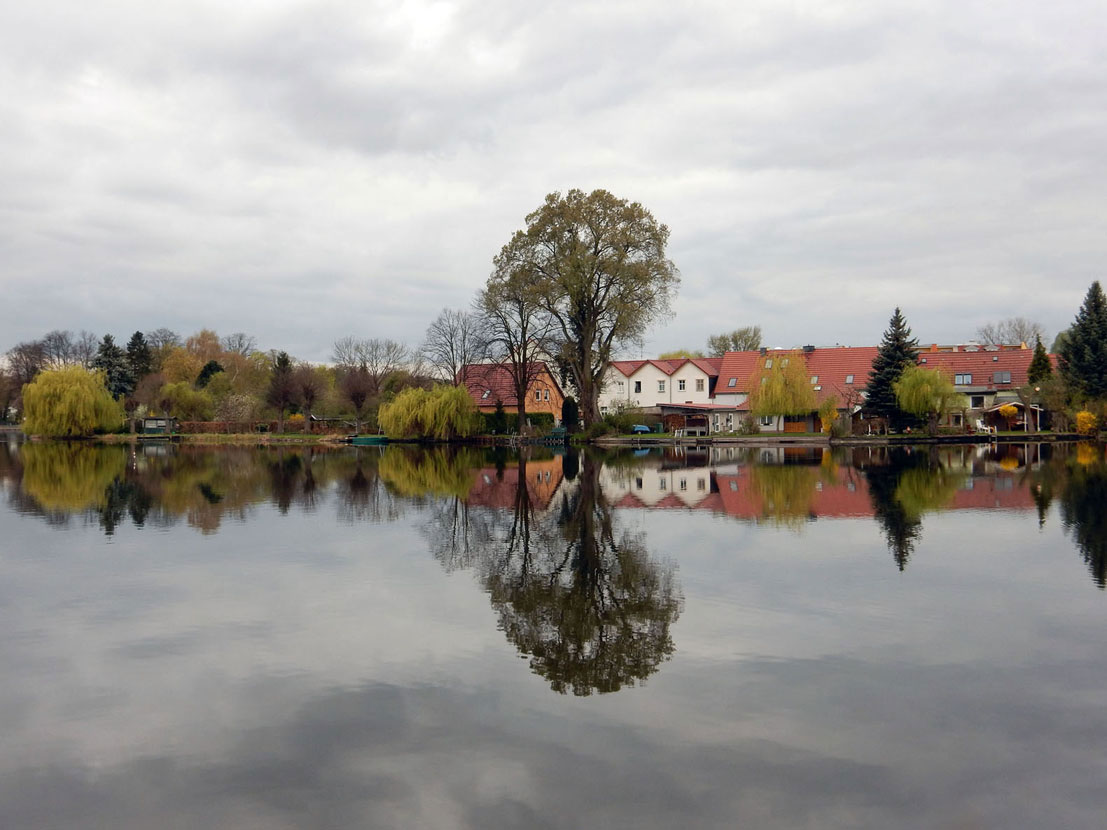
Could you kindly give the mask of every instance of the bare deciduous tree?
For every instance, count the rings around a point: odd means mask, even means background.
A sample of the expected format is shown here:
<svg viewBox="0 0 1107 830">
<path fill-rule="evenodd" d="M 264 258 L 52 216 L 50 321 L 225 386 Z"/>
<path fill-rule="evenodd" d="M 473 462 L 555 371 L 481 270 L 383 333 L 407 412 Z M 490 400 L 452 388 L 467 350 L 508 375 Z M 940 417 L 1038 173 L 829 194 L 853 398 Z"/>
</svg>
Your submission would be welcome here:
<svg viewBox="0 0 1107 830">
<path fill-rule="evenodd" d="M 304 411 L 305 419 L 305 432 L 311 432 L 312 411 L 315 403 L 323 392 L 324 384 L 322 379 L 314 367 L 308 364 L 301 364 L 294 371 L 292 380 L 295 394 Z"/>
<path fill-rule="evenodd" d="M 1015 317 L 986 324 L 977 329 L 977 337 L 982 343 L 998 345 L 1012 344 L 1017 345 L 1022 343 L 1033 344 L 1039 337 L 1043 341 L 1047 339 L 1045 332 L 1041 324 L 1022 317 Z"/>
<path fill-rule="evenodd" d="M 338 385 L 339 390 L 343 398 L 353 406 L 355 415 L 355 434 L 359 431 L 362 412 L 369 397 L 373 390 L 370 378 L 366 369 L 360 366 L 344 368 L 340 370 Z"/>
<path fill-rule="evenodd" d="M 242 332 L 236 332 L 221 338 L 221 344 L 224 351 L 241 355 L 246 358 L 257 349 L 257 338 Z"/>
<path fill-rule="evenodd" d="M 454 385 L 461 384 L 460 370 L 466 365 L 478 362 L 485 356 L 486 342 L 481 318 L 475 314 L 460 310 L 444 309 L 428 328 L 420 353 L 438 374 Z"/>
<path fill-rule="evenodd" d="M 384 378 L 403 367 L 409 352 L 404 345 L 394 340 L 381 338 L 359 339 L 352 336 L 347 336 L 335 341 L 333 356 L 335 362 L 341 369 L 359 368 L 364 370 L 369 380 L 371 393 L 377 393 Z"/>
<path fill-rule="evenodd" d="M 526 422 L 526 405 L 528 390 L 533 382 L 546 368 L 544 361 L 550 348 L 554 327 L 553 319 L 533 292 L 526 272 L 516 269 L 512 262 L 497 262 L 497 267 L 476 299 L 476 305 L 483 316 L 490 357 L 508 367 L 517 401 L 518 422 L 521 429 Z"/>
</svg>

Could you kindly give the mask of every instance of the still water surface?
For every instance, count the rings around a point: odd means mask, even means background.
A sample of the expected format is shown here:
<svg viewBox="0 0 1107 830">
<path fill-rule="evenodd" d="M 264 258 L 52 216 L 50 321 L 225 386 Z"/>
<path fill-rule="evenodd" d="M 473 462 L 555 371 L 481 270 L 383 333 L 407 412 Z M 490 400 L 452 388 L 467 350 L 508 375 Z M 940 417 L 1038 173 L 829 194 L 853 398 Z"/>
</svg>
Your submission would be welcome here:
<svg viewBox="0 0 1107 830">
<path fill-rule="evenodd" d="M 1107 467 L 1102 446 L 868 450 L 840 454 L 775 449 L 514 456 L 473 450 L 188 448 L 156 443 L 132 448 L 11 442 L 0 448 L 0 826 L 100 828 L 526 827 L 1102 828 L 1107 814 Z"/>
</svg>

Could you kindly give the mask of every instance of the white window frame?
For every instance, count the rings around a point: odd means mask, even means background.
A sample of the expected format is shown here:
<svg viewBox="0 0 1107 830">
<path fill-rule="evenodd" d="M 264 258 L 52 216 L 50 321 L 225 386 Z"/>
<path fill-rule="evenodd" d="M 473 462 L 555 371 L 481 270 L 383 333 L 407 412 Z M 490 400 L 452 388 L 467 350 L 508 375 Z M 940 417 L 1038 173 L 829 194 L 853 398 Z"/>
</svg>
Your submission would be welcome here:
<svg viewBox="0 0 1107 830">
<path fill-rule="evenodd" d="M 665 380 L 658 380 L 658 392 L 663 394 L 666 390 L 665 388 L 666 384 Z"/>
<path fill-rule="evenodd" d="M 682 379 L 678 379 L 678 391 L 686 391 L 686 380 Z"/>
<path fill-rule="evenodd" d="M 695 387 L 695 391 L 700 392 L 704 391 L 705 388 L 704 383 L 704 379 L 698 377 L 695 382 L 696 386 Z"/>
</svg>

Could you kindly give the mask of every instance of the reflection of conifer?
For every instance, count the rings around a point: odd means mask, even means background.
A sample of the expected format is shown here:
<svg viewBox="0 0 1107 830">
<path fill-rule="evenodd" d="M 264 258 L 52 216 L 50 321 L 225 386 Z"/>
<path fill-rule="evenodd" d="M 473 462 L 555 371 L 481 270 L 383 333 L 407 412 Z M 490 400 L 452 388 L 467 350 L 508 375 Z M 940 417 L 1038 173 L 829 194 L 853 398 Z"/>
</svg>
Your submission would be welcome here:
<svg viewBox="0 0 1107 830">
<path fill-rule="evenodd" d="M 1103 509 L 1107 502 L 1107 471 L 1101 464 L 1090 467 L 1075 466 L 1060 495 L 1061 516 L 1066 532 L 1070 533 L 1081 552 L 1093 579 L 1101 589 L 1107 588 L 1107 510 Z"/>
<path fill-rule="evenodd" d="M 880 525 L 892 555 L 900 571 L 904 569 L 921 534 L 921 522 L 919 518 L 910 514 L 896 496 L 903 473 L 913 465 L 912 458 L 900 450 L 891 450 L 888 465 L 868 467 L 865 473 L 876 518 Z"/>
</svg>

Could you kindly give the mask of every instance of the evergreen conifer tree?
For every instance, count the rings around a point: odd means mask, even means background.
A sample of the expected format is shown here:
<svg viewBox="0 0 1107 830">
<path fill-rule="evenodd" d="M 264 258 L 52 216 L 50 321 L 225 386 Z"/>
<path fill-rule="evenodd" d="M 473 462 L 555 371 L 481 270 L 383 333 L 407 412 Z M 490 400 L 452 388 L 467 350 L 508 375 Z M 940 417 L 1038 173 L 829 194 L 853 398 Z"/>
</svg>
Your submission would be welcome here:
<svg viewBox="0 0 1107 830">
<path fill-rule="evenodd" d="M 290 357 L 286 352 L 280 351 L 274 358 L 266 400 L 278 413 L 278 432 L 283 432 L 285 411 L 295 402 L 295 384 L 293 378 L 293 369 Z"/>
<path fill-rule="evenodd" d="M 153 353 L 145 337 L 141 331 L 136 331 L 127 343 L 126 356 L 132 378 L 135 383 L 153 371 Z"/>
<path fill-rule="evenodd" d="M 887 418 L 892 425 L 898 428 L 906 421 L 911 420 L 911 416 L 901 410 L 897 401 L 894 385 L 908 367 L 915 365 L 917 360 L 918 342 L 911 334 L 901 310 L 897 307 L 884 334 L 871 370 L 866 390 L 865 410 L 871 415 Z"/>
<path fill-rule="evenodd" d="M 1036 341 L 1033 358 L 1028 368 L 1028 381 L 1031 383 L 1036 383 L 1049 377 L 1052 373 L 1052 365 L 1039 335 Z"/>
<path fill-rule="evenodd" d="M 99 345 L 96 356 L 93 360 L 93 368 L 105 371 L 105 384 L 112 396 L 119 399 L 130 394 L 134 387 L 135 380 L 132 374 L 126 353 L 114 341 L 113 335 L 107 334 Z"/>
<path fill-rule="evenodd" d="M 1107 399 L 1107 302 L 1100 284 L 1097 280 L 1090 288 L 1065 341 L 1061 346 L 1059 357 L 1060 371 L 1071 393 L 1077 397 L 1091 399 Z"/>
</svg>

